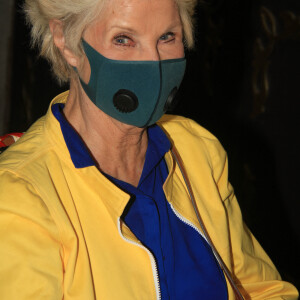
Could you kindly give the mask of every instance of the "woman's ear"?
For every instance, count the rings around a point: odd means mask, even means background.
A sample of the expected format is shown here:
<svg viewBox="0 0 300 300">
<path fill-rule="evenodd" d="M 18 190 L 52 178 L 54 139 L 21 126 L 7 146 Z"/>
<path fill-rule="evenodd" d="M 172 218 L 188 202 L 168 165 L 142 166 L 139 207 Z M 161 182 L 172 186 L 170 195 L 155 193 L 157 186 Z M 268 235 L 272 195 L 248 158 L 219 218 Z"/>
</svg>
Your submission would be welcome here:
<svg viewBox="0 0 300 300">
<path fill-rule="evenodd" d="M 74 67 L 78 67 L 79 62 L 79 58 L 66 46 L 65 38 L 63 30 L 63 25 L 62 21 L 55 19 L 51 19 L 49 22 L 49 27 L 52 34 L 53 40 L 54 43 L 68 63 L 72 66 Z"/>
</svg>

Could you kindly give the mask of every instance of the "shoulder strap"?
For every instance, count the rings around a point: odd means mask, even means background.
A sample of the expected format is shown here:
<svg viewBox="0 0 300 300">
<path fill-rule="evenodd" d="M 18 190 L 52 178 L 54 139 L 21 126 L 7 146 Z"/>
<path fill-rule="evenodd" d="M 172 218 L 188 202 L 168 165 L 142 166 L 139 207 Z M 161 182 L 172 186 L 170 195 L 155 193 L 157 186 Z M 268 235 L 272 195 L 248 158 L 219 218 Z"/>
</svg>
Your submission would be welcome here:
<svg viewBox="0 0 300 300">
<path fill-rule="evenodd" d="M 175 160 L 178 165 L 183 177 L 189 193 L 191 201 L 199 223 L 201 229 L 202 229 L 203 233 L 207 240 L 207 241 L 211 248 L 220 266 L 227 278 L 235 294 L 236 300 L 244 300 L 244 299 L 241 293 L 237 287 L 236 283 L 235 283 L 229 270 L 219 254 L 212 241 L 207 231 L 203 222 L 197 206 L 189 180 L 185 170 L 184 167 L 182 160 L 174 146 L 171 150 L 171 151 Z"/>
</svg>

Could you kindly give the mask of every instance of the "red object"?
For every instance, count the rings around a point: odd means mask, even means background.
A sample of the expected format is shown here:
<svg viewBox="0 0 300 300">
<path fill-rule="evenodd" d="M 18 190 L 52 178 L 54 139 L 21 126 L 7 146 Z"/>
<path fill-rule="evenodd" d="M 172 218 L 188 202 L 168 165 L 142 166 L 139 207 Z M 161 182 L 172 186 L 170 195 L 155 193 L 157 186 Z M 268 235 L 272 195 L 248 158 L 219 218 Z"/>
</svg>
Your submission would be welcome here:
<svg viewBox="0 0 300 300">
<path fill-rule="evenodd" d="M 8 133 L 10 134 L 6 134 L 2 136 L 0 136 L 0 148 L 2 147 L 6 147 L 10 145 L 15 142 L 15 137 L 19 138 L 24 134 L 22 133 Z M 14 141 L 12 143 L 11 141 L 11 137 Z"/>
</svg>

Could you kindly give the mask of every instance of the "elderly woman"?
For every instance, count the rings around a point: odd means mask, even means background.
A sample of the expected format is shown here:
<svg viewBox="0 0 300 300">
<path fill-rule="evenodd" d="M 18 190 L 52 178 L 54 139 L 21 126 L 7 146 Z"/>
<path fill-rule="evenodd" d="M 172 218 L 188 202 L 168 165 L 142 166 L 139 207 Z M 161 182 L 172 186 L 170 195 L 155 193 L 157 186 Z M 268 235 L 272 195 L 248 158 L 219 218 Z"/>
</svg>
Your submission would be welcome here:
<svg viewBox="0 0 300 300">
<path fill-rule="evenodd" d="M 243 223 L 236 199 L 227 179 L 227 162 L 225 152 L 215 137 L 194 122 L 182 117 L 162 115 L 171 102 L 181 82 L 185 70 L 184 46 L 192 46 L 192 16 L 196 0 L 27 0 L 25 7 L 28 18 L 32 24 L 33 41 L 40 46 L 42 55 L 50 61 L 59 81 L 69 81 L 70 89 L 53 100 L 46 115 L 35 123 L 21 139 L 2 154 L 0 161 L 0 299 L 9 299 L 236 299 L 248 298 L 263 299 L 297 299 L 297 291 L 291 284 L 282 281 L 271 261 Z"/>
</svg>

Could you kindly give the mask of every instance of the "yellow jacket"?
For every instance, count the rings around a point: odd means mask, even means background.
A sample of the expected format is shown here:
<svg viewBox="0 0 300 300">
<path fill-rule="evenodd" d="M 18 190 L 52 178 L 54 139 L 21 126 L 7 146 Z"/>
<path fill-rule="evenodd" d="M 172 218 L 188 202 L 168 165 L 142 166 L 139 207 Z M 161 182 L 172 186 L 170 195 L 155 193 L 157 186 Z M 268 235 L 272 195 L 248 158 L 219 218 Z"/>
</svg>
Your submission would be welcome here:
<svg viewBox="0 0 300 300">
<path fill-rule="evenodd" d="M 159 295 L 159 284 L 156 277 L 156 268 L 154 259 L 148 250 L 144 248 L 120 219 L 123 211 L 129 199 L 129 195 L 119 189 L 111 182 L 94 166 L 76 169 L 73 164 L 58 123 L 49 108 L 48 113 L 34 124 L 20 140 L 0 156 L 0 299 L 14 300 L 33 299 L 63 299 L 67 300 L 116 299 L 157 299 Z M 196 123 L 186 118 L 166 115 L 158 123 L 167 134 L 183 160 L 198 206 L 206 227 L 216 247 L 226 264 L 234 275 L 241 291 L 252 299 L 297 299 L 298 292 L 291 284 L 282 281 L 276 269 L 264 251 L 243 223 L 240 210 L 232 189 L 227 179 L 227 161 L 225 152 L 216 138 Z M 184 181 L 171 153 L 167 153 L 165 157 L 169 170 L 169 175 L 164 185 L 166 197 L 178 214 L 199 228 L 198 223 Z M 55 98 L 53 102 L 64 102 L 67 96 L 67 92 Z M 233 292 L 228 284 L 229 300 L 234 299 Z"/>
</svg>

